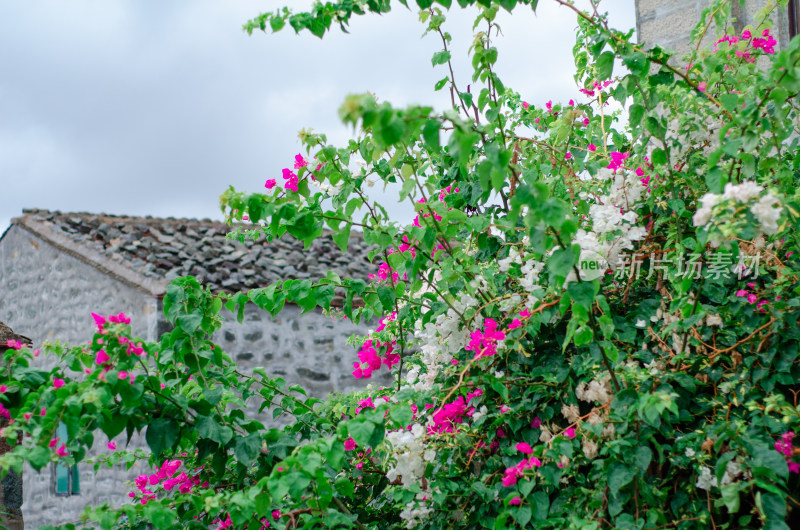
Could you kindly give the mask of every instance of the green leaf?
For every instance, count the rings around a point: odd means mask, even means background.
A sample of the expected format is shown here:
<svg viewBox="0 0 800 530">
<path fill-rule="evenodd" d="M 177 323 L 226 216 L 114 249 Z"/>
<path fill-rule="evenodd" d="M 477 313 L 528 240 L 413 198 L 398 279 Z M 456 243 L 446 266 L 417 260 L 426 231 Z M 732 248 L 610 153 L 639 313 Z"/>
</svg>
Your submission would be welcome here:
<svg viewBox="0 0 800 530">
<path fill-rule="evenodd" d="M 619 462 L 615 462 L 610 465 L 608 477 L 608 485 L 612 495 L 616 495 L 622 487 L 630 483 L 635 475 L 633 469 Z"/>
<path fill-rule="evenodd" d="M 175 420 L 167 418 L 158 418 L 151 421 L 147 429 L 145 437 L 149 447 L 154 454 L 158 455 L 174 446 L 178 438 L 179 430 L 179 426 Z"/>
<path fill-rule="evenodd" d="M 551 273 L 561 277 L 566 277 L 572 269 L 577 258 L 577 254 L 571 245 L 570 247 L 556 250 L 547 260 L 547 264 Z"/>
<path fill-rule="evenodd" d="M 193 334 L 200 326 L 203 318 L 202 314 L 194 313 L 188 314 L 183 314 L 178 317 L 178 322 L 179 326 L 182 330 L 188 334 Z"/>
<path fill-rule="evenodd" d="M 637 104 L 632 104 L 629 111 L 630 113 L 630 123 L 635 126 L 639 124 L 644 113 L 645 107 L 641 105 Z"/>
<path fill-rule="evenodd" d="M 595 64 L 597 72 L 598 80 L 605 80 L 611 78 L 615 56 L 613 52 L 607 51 L 599 56 Z"/>
<path fill-rule="evenodd" d="M 195 424 L 195 428 L 200 437 L 209 439 L 218 443 L 222 446 L 224 446 L 233 438 L 233 432 L 229 427 L 220 425 L 213 416 L 207 416 L 201 415 L 196 418 Z"/>
<path fill-rule="evenodd" d="M 774 494 L 758 492 L 756 495 L 756 503 L 765 520 L 764 529 L 777 530 L 789 530 L 789 526 L 785 524 L 786 512 L 786 500 Z"/>
<path fill-rule="evenodd" d="M 445 77 L 437 82 L 433 88 L 437 91 L 441 90 L 444 86 L 449 80 L 449 77 Z"/>
<path fill-rule="evenodd" d="M 739 482 L 735 482 L 720 487 L 723 502 L 724 502 L 730 514 L 734 514 L 738 512 L 740 507 Z"/>
<path fill-rule="evenodd" d="M 450 60 L 451 56 L 450 52 L 446 50 L 441 50 L 443 51 L 436 52 L 432 57 L 431 61 L 433 66 L 434 66 L 446 63 Z"/>
<path fill-rule="evenodd" d="M 399 425 L 404 428 L 409 425 L 412 421 L 413 415 L 409 405 L 405 403 L 401 403 L 391 409 L 390 414 L 391 419 Z"/>
<path fill-rule="evenodd" d="M 734 93 L 727 93 L 719 96 L 719 100 L 723 105 L 729 112 L 734 112 L 738 110 L 739 106 L 739 96 Z"/>
<path fill-rule="evenodd" d="M 145 516 L 149 522 L 153 524 L 154 528 L 169 528 L 174 527 L 174 523 L 177 512 L 155 501 L 150 501 L 145 507 Z"/>
<path fill-rule="evenodd" d="M 343 228 L 338 231 L 333 233 L 332 238 L 339 248 L 342 253 L 347 253 L 348 246 L 352 225 L 351 223 L 347 223 Z"/>
<path fill-rule="evenodd" d="M 438 150 L 440 146 L 440 136 L 439 132 L 441 127 L 441 122 L 436 119 L 428 119 L 422 129 L 422 135 L 425 142 L 430 148 Z"/>
<path fill-rule="evenodd" d="M 396 298 L 396 294 L 393 288 L 389 286 L 382 285 L 377 288 L 377 294 L 382 306 L 385 311 L 391 311 L 394 309 L 394 305 Z"/>
<path fill-rule="evenodd" d="M 28 451 L 27 460 L 37 472 L 50 462 L 52 452 L 46 448 L 41 446 L 35 446 Z"/>
<path fill-rule="evenodd" d="M 537 521 L 543 521 L 547 519 L 550 506 L 550 500 L 546 493 L 542 491 L 537 491 L 528 497 L 528 499 L 533 509 L 533 519 Z"/>
<path fill-rule="evenodd" d="M 332 301 L 335 296 L 335 290 L 333 286 L 329 284 L 319 285 L 314 288 L 314 296 L 316 300 L 316 304 L 325 309 L 329 309 Z"/>
<path fill-rule="evenodd" d="M 643 473 L 646 472 L 652 460 L 652 451 L 648 446 L 644 445 L 638 445 L 635 451 L 635 461 L 637 466 Z"/>
<path fill-rule="evenodd" d="M 527 505 L 522 505 L 512 512 L 512 515 L 521 526 L 521 527 L 525 528 L 527 524 L 531 519 L 532 513 L 531 507 Z"/>
<path fill-rule="evenodd" d="M 342 476 L 336 479 L 335 485 L 336 491 L 341 495 L 348 498 L 353 498 L 354 492 L 354 484 L 346 477 Z"/>
<path fill-rule="evenodd" d="M 588 309 L 592 305 L 596 292 L 596 288 L 599 288 L 599 283 L 592 281 L 582 281 L 580 282 L 574 282 L 569 284 L 567 292 L 574 305 L 579 305 Z"/>
<path fill-rule="evenodd" d="M 269 18 L 271 30 L 274 32 L 279 32 L 285 25 L 285 19 L 280 16 L 273 16 Z"/>
<path fill-rule="evenodd" d="M 260 435 L 257 433 L 252 433 L 245 437 L 237 437 L 235 444 L 234 453 L 236 459 L 244 465 L 248 466 L 257 460 L 262 448 L 262 441 Z"/>
<path fill-rule="evenodd" d="M 375 429 L 375 424 L 367 420 L 354 420 L 348 424 L 348 432 L 358 445 L 364 447 L 369 447 L 370 439 Z"/>
<path fill-rule="evenodd" d="M 641 76 L 647 74 L 649 69 L 649 62 L 646 55 L 641 52 L 634 52 L 622 58 L 623 62 L 635 76 Z"/>
</svg>

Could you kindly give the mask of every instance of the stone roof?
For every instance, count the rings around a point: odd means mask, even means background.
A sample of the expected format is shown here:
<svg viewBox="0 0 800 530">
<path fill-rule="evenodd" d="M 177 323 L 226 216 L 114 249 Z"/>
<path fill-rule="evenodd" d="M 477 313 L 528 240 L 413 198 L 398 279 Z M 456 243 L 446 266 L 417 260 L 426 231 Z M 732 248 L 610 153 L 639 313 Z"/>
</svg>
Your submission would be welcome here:
<svg viewBox="0 0 800 530">
<path fill-rule="evenodd" d="M 289 279 L 321 279 L 329 269 L 336 271 L 340 276 L 364 279 L 377 268 L 367 260 L 368 249 L 360 233 L 353 232 L 345 256 L 328 234 L 318 238 L 304 251 L 302 243 L 288 236 L 268 242 L 263 237 L 258 241 L 246 240 L 245 244 L 225 237 L 234 228 L 220 221 L 170 218 L 134 217 L 87 213 L 63 213 L 56 211 L 29 209 L 10 223 L 31 232 L 71 255 L 132 286 L 155 296 L 163 295 L 169 282 L 177 276 L 192 275 L 215 291 L 237 291 L 264 286 L 275 281 Z"/>
</svg>

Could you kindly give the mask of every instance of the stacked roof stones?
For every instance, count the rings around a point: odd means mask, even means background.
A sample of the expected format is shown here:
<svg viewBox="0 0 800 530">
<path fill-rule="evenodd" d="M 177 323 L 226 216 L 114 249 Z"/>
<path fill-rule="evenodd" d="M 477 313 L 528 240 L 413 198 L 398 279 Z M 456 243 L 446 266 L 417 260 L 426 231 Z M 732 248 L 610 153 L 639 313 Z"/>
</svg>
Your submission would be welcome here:
<svg viewBox="0 0 800 530">
<path fill-rule="evenodd" d="M 367 260 L 369 249 L 360 234 L 352 233 L 347 254 L 343 254 L 328 235 L 318 238 L 305 250 L 302 243 L 288 236 L 268 242 L 263 237 L 257 241 L 247 240 L 243 243 L 225 236 L 234 228 L 219 221 L 187 219 L 118 216 L 101 214 L 75 213 L 30 209 L 11 222 L 38 233 L 37 227 L 43 227 L 75 244 L 73 248 L 84 247 L 147 278 L 170 280 L 179 276 L 191 275 L 215 291 L 241 291 L 288 279 L 321 279 L 331 269 L 341 276 L 365 279 L 377 268 Z"/>
</svg>

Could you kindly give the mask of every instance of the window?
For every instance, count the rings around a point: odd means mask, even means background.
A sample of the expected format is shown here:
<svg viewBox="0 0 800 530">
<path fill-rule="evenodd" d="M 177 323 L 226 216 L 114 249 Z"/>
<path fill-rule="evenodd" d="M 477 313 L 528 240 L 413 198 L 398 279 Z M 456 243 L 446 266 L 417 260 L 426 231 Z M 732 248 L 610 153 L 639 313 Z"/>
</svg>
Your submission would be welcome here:
<svg viewBox="0 0 800 530">
<path fill-rule="evenodd" d="M 788 4 L 788 26 L 790 39 L 793 38 L 800 33 L 800 0 L 790 0 Z"/>
<path fill-rule="evenodd" d="M 52 491 L 55 496 L 65 496 L 78 495 L 80 492 L 79 473 L 77 465 L 70 466 L 54 463 L 52 470 Z M 65 443 L 68 439 L 68 433 L 66 425 L 62 421 L 59 425 L 56 436 L 59 438 L 61 443 Z"/>
</svg>

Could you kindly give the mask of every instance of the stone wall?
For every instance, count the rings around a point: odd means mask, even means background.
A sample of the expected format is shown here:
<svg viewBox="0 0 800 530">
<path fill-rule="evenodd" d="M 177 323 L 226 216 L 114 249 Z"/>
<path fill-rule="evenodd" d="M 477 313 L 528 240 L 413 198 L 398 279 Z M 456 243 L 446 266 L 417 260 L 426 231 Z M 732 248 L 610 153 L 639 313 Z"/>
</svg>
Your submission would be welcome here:
<svg viewBox="0 0 800 530">
<path fill-rule="evenodd" d="M 636 0 L 636 19 L 638 42 L 651 46 L 656 45 L 684 54 L 689 51 L 690 34 L 699 21 L 703 10 L 710 6 L 711 0 Z M 732 15 L 737 19 L 735 26 L 738 33 L 746 26 L 752 24 L 754 15 L 765 4 L 764 0 L 747 0 L 744 7 L 740 6 L 738 0 L 733 0 Z M 778 41 L 780 49 L 788 45 L 788 17 L 784 7 L 775 13 L 773 33 Z M 713 27 L 702 41 L 704 46 L 713 43 Z"/>
<path fill-rule="evenodd" d="M 156 340 L 159 333 L 169 328 L 162 314 L 160 300 L 115 279 L 20 227 L 13 225 L 0 240 L 0 318 L 18 332 L 31 337 L 38 348 L 44 340 L 60 339 L 75 344 L 87 341 L 93 335 L 94 325 L 89 313 L 109 314 L 123 312 L 130 316 L 134 334 L 148 340 Z M 247 373 L 262 365 L 269 375 L 283 377 L 290 384 L 302 385 L 312 396 L 323 397 L 333 391 L 348 391 L 367 384 L 388 385 L 392 382 L 383 369 L 369 380 L 354 380 L 352 364 L 357 359 L 355 349 L 346 342 L 350 335 L 367 331 L 367 326 L 358 326 L 341 317 L 334 320 L 316 311 L 303 314 L 297 306 L 288 306 L 275 318 L 253 306 L 248 306 L 241 325 L 232 314 L 224 313 L 225 323 L 215 339 Z M 30 468 L 25 468 L 23 512 L 27 528 L 77 521 L 84 506 L 106 503 L 118 505 L 128 502 L 126 483 L 140 473 L 149 472 L 142 464 L 129 471 L 122 468 L 102 469 L 95 476 L 92 465 L 79 464 L 81 495 L 58 498 L 51 493 L 51 469 L 47 468 L 38 474 Z M 89 456 L 105 451 L 106 437 L 100 433 L 96 445 Z M 39 358 L 42 367 L 52 367 L 56 360 Z M 258 419 L 272 423 L 271 414 L 266 410 Z M 132 447 L 145 447 L 141 436 L 132 441 Z"/>
<path fill-rule="evenodd" d="M 20 227 L 12 225 L 0 241 L 0 318 L 16 331 L 32 338 L 36 348 L 47 339 L 77 344 L 88 341 L 93 336 L 95 325 L 89 313 L 116 314 L 123 311 L 131 317 L 133 334 L 148 339 L 154 338 L 158 323 L 157 304 L 154 298 L 114 279 Z M 79 466 L 80 478 L 80 496 L 58 497 L 51 493 L 52 470 L 48 467 L 37 473 L 30 467 L 24 469 L 24 500 L 22 511 L 27 528 L 77 521 L 85 505 L 108 503 L 119 505 L 127 500 L 124 483 L 137 470 L 127 471 L 123 467 L 102 470 L 95 476 L 91 465 L 83 464 Z M 39 365 L 46 369 L 55 365 L 56 359 L 41 356 Z M 101 433 L 96 445 L 105 449 L 106 438 Z M 96 447 L 89 455 L 98 453 Z"/>
<path fill-rule="evenodd" d="M 58 339 L 74 344 L 85 342 L 92 337 L 95 327 L 90 312 L 107 315 L 124 312 L 131 317 L 133 334 L 149 339 L 155 337 L 159 315 L 156 300 L 152 297 L 112 278 L 77 258 L 59 249 L 19 226 L 12 225 L 0 240 L 0 318 L 20 334 L 31 337 L 36 345 Z"/>
</svg>

